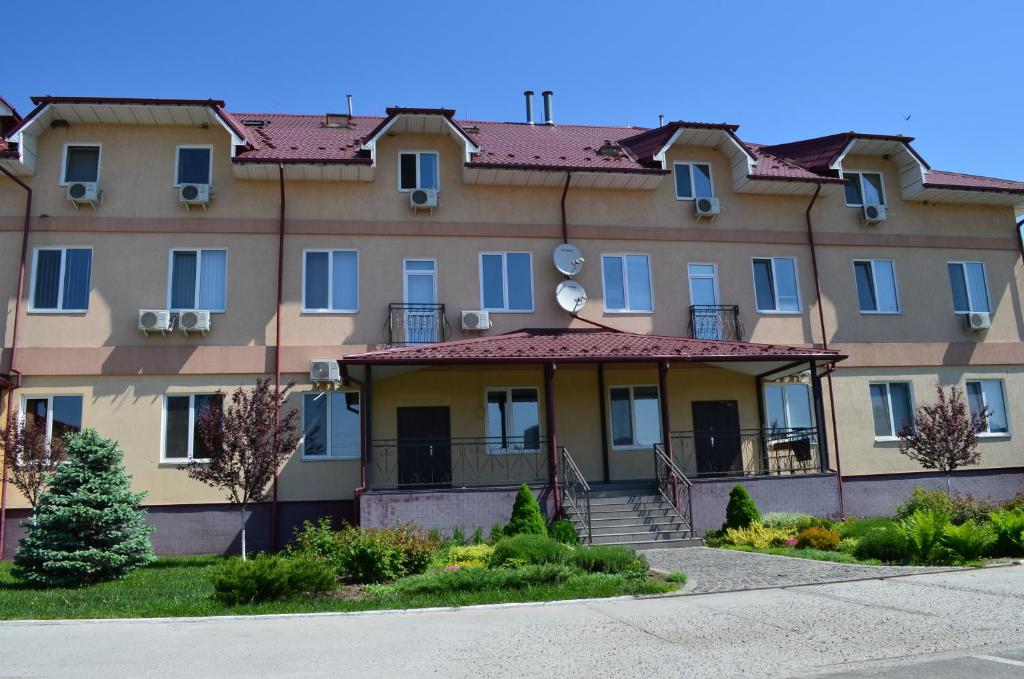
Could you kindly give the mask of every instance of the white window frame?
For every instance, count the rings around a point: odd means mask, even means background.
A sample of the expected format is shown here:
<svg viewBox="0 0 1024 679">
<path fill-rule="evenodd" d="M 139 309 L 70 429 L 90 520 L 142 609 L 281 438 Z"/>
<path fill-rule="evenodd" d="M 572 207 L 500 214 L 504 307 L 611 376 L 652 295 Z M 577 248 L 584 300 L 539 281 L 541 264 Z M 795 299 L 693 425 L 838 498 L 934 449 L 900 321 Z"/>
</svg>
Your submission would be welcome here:
<svg viewBox="0 0 1024 679">
<path fill-rule="evenodd" d="M 212 144 L 181 144 L 176 146 L 175 152 L 174 173 L 172 178 L 174 188 L 179 188 L 184 185 L 178 181 L 180 154 L 181 149 L 205 149 L 209 151 L 209 163 L 208 180 L 207 185 L 213 186 L 213 171 L 214 161 L 213 163 L 214 148 Z"/>
<path fill-rule="evenodd" d="M 888 411 L 889 426 L 891 434 L 882 436 L 874 435 L 875 441 L 894 441 L 899 439 L 895 425 L 892 405 L 891 384 L 906 384 L 908 387 L 908 393 L 910 401 L 910 410 L 911 422 L 913 422 L 913 418 L 916 411 L 916 401 L 912 382 L 908 380 L 885 380 L 881 381 L 873 381 L 869 382 L 869 409 L 871 410 L 872 428 L 874 430 L 874 420 L 873 405 L 871 399 L 871 386 L 880 385 L 885 387 L 886 400 Z"/>
<path fill-rule="evenodd" d="M 511 250 L 509 251 L 483 251 L 478 254 L 478 269 L 480 292 L 480 309 L 492 313 L 508 313 L 512 314 L 519 313 L 535 313 L 535 290 L 532 251 Z M 529 309 L 509 309 L 509 286 L 507 264 L 507 258 L 508 254 L 526 254 L 529 259 L 530 305 Z M 501 255 L 502 261 L 503 307 L 499 308 L 490 308 L 485 305 L 483 259 L 485 255 Z"/>
<path fill-rule="evenodd" d="M 845 203 L 847 207 L 862 207 L 866 204 L 863 202 L 865 194 L 863 174 L 873 174 L 878 175 L 880 180 L 881 200 L 880 207 L 887 207 L 887 195 L 884 172 L 876 170 L 859 170 L 851 169 L 849 170 L 843 170 L 843 176 L 844 180 L 848 178 L 848 175 L 853 174 L 857 175 L 861 196 L 861 203 Z M 844 203 L 846 199 L 845 188 L 844 189 Z"/>
<path fill-rule="evenodd" d="M 300 444 L 300 459 L 304 462 L 357 461 L 362 457 L 361 452 L 363 445 L 362 439 L 364 432 L 360 421 L 360 440 L 356 455 L 332 455 L 332 400 L 330 396 L 334 394 L 359 393 L 360 420 L 363 416 L 363 397 L 358 389 L 338 389 L 326 391 L 310 391 L 302 392 L 302 438 Z M 322 397 L 327 397 L 325 425 L 325 439 L 327 455 L 313 455 L 307 456 L 305 444 L 306 420 L 305 397 L 311 394 L 318 394 Z"/>
<path fill-rule="evenodd" d="M 655 310 L 655 304 L 651 258 L 649 254 L 637 252 L 614 252 L 610 253 L 601 253 L 601 268 L 602 288 L 604 312 L 608 314 L 653 314 Z M 628 256 L 641 256 L 647 259 L 648 280 L 651 302 L 651 309 L 631 309 L 630 303 L 628 274 L 626 260 Z M 607 303 L 608 296 L 605 287 L 605 259 L 614 257 L 622 259 L 623 283 L 623 290 L 626 307 L 622 309 L 609 309 Z"/>
<path fill-rule="evenodd" d="M 316 248 L 305 248 L 302 255 L 301 308 L 302 314 L 322 314 L 350 315 L 358 313 L 361 300 L 361 258 L 359 249 L 347 248 L 330 249 Z M 347 252 L 356 254 L 356 308 L 333 309 L 333 265 L 334 261 L 333 252 Z M 309 253 L 324 253 L 328 254 L 327 309 L 308 308 L 306 304 L 306 287 L 307 279 L 306 275 L 307 257 Z"/>
<path fill-rule="evenodd" d="M 779 427 L 784 430 L 803 429 L 802 427 L 793 427 L 789 400 L 786 386 L 799 385 L 804 387 L 807 392 L 811 425 L 812 429 L 816 427 L 816 417 L 814 400 L 811 386 L 805 382 L 763 382 L 763 391 L 764 411 L 763 416 L 766 429 L 771 429 L 772 424 L 769 420 L 769 415 L 767 394 L 770 387 L 780 387 L 781 390 L 785 422 Z"/>
<path fill-rule="evenodd" d="M 639 445 L 635 443 L 627 445 L 615 445 L 614 440 L 614 432 L 612 416 L 612 403 L 611 390 L 616 389 L 629 389 L 629 395 L 631 426 L 633 437 L 635 442 L 637 430 L 636 424 L 635 393 L 635 388 L 654 388 L 658 396 L 658 426 L 659 438 L 662 438 L 661 405 L 661 394 L 657 384 L 614 384 L 607 386 L 607 420 L 609 443 L 612 450 L 619 452 L 642 451 L 649 451 L 654 446 Z"/>
<path fill-rule="evenodd" d="M 948 265 L 952 264 L 959 265 L 963 274 L 966 293 L 969 307 L 967 311 L 958 311 L 955 307 L 955 300 L 952 296 L 952 288 L 951 291 L 951 301 L 953 305 L 955 315 L 964 315 L 972 313 L 987 313 L 994 314 L 994 308 L 992 304 L 991 292 L 988 283 L 987 267 L 985 262 L 976 260 L 949 260 L 947 263 L 947 278 L 948 276 Z M 971 292 L 971 288 L 966 271 L 966 264 L 980 264 L 982 268 L 987 305 L 990 311 L 983 312 L 975 308 L 975 301 Z"/>
<path fill-rule="evenodd" d="M 194 458 L 196 415 L 195 396 L 212 396 L 217 395 L 218 391 L 197 391 L 199 392 L 167 393 L 163 394 L 160 437 L 160 464 L 183 465 L 193 461 L 204 463 L 209 462 L 209 458 Z M 189 422 L 187 458 L 166 458 L 167 414 L 167 402 L 169 398 L 189 398 Z M 225 401 L 229 398 L 224 394 Z"/>
<path fill-rule="evenodd" d="M 431 262 L 434 268 L 428 273 L 432 279 L 434 304 L 438 298 L 438 283 L 437 279 L 438 271 L 437 262 L 436 258 L 422 257 L 405 257 L 403 260 L 403 303 L 409 304 L 408 283 L 410 275 L 428 275 L 427 270 L 416 270 L 408 268 L 408 262 Z"/>
<path fill-rule="evenodd" d="M 800 288 L 798 258 L 794 256 L 753 256 L 751 260 L 751 267 L 755 310 L 760 314 L 789 315 L 803 315 L 802 295 Z M 777 260 L 790 259 L 793 263 L 798 310 L 778 310 L 779 301 L 778 284 L 778 276 L 776 268 Z M 758 309 L 756 271 L 754 267 L 757 260 L 770 260 L 771 266 L 773 293 L 776 309 Z"/>
<path fill-rule="evenodd" d="M 854 258 L 851 263 L 854 275 L 854 288 L 857 295 L 857 303 L 860 315 L 898 315 L 902 314 L 902 308 L 901 297 L 895 263 L 893 259 L 884 259 Z M 876 306 L 877 304 L 877 277 L 875 271 L 875 265 L 879 262 L 887 262 L 891 264 L 893 276 L 894 290 L 897 308 L 895 311 L 869 310 L 864 310 L 860 309 L 860 302 L 858 284 L 856 272 L 856 265 L 859 263 L 869 263 L 872 279 L 872 284 L 875 288 L 876 292 Z"/>
<path fill-rule="evenodd" d="M 64 281 L 67 255 L 67 250 L 72 249 L 90 250 L 90 268 L 89 289 L 86 296 L 87 302 L 91 296 L 92 280 L 93 247 L 85 245 L 77 246 L 64 246 L 55 245 L 51 246 L 40 246 L 33 249 L 32 269 L 30 281 L 28 313 L 35 314 L 88 314 L 88 306 L 83 309 L 64 309 L 59 306 L 53 309 L 35 307 L 34 298 L 38 269 L 38 255 L 40 250 L 61 250 L 61 263 L 59 272 L 58 291 L 58 305 L 63 304 Z"/>
<path fill-rule="evenodd" d="M 691 201 L 696 200 L 695 181 L 692 169 L 692 165 L 702 165 L 708 167 L 708 175 L 711 186 L 711 197 L 715 197 L 717 193 L 715 188 L 713 168 L 711 162 L 707 161 L 675 161 L 673 164 L 673 190 L 677 201 Z M 686 197 L 678 195 L 677 167 L 681 165 L 691 166 L 690 173 L 690 181 L 691 197 Z"/>
<path fill-rule="evenodd" d="M 229 252 L 227 247 L 178 247 L 170 249 L 168 257 L 167 300 L 167 310 L 176 313 L 187 310 L 202 310 L 218 314 L 226 313 L 228 304 L 229 258 Z M 224 309 L 202 309 L 198 306 L 202 268 L 202 258 L 201 253 L 205 251 L 225 251 L 225 259 L 224 292 Z M 197 306 L 176 308 L 172 306 L 174 254 L 178 252 L 191 252 L 196 254 L 196 275 L 193 301 Z"/>
<path fill-rule="evenodd" d="M 398 151 L 396 169 L 396 184 L 399 192 L 405 193 L 424 188 L 421 181 L 421 171 L 420 156 L 424 154 L 432 154 L 436 156 L 437 160 L 437 185 L 436 189 L 429 189 L 440 192 L 441 166 L 440 152 L 436 150 L 419 150 L 407 149 Z M 402 188 L 401 181 L 401 157 L 408 154 L 416 155 L 416 187 L 412 188 Z"/>
<path fill-rule="evenodd" d="M 73 183 L 79 183 L 66 181 L 67 162 L 69 147 L 94 147 L 99 150 L 97 164 L 96 183 L 99 183 L 102 173 L 102 143 L 98 142 L 68 142 L 63 145 L 61 160 L 61 165 L 58 185 L 62 187 L 66 187 Z"/>
<path fill-rule="evenodd" d="M 710 278 L 712 279 L 716 305 L 721 305 L 721 300 L 719 287 L 718 270 L 717 263 L 709 262 L 687 262 L 688 293 L 691 305 L 695 305 L 694 298 L 694 294 L 692 284 L 694 279 L 707 279 L 709 276 L 702 274 L 695 275 L 691 273 L 691 266 L 708 266 L 712 267 L 713 272 Z"/>
<path fill-rule="evenodd" d="M 483 395 L 485 438 L 488 442 L 485 446 L 487 454 L 494 455 L 503 455 L 521 453 L 538 453 L 543 452 L 544 446 L 543 442 L 545 434 L 544 429 L 543 412 L 541 408 L 540 388 L 529 385 L 523 386 L 505 386 L 485 387 Z M 531 390 L 536 394 L 538 413 L 538 437 L 540 445 L 537 449 L 495 448 L 490 448 L 490 438 L 500 438 L 500 434 L 492 437 L 492 433 L 486 430 L 487 424 L 487 417 L 488 395 L 492 392 L 505 392 L 507 400 L 506 418 L 511 418 L 512 390 Z M 510 429 L 511 422 L 507 419 L 505 423 L 506 428 Z"/>
<path fill-rule="evenodd" d="M 43 394 L 23 394 L 21 398 L 20 409 L 18 413 L 19 425 L 23 427 L 27 418 L 27 400 L 47 400 L 46 441 L 48 446 L 52 438 L 53 418 L 53 399 L 56 397 L 77 397 L 81 399 L 82 403 L 82 421 L 80 424 L 80 430 L 84 430 L 85 410 L 85 395 L 81 393 L 55 392 L 51 392 Z"/>
<path fill-rule="evenodd" d="M 1006 421 L 1007 432 L 994 432 L 990 431 L 990 425 L 987 417 L 986 420 L 986 430 L 977 434 L 978 437 L 993 438 L 1011 438 L 1013 430 L 1007 398 L 1007 393 L 1004 379 L 989 377 L 969 377 L 965 379 L 965 399 L 966 397 L 966 384 L 973 382 L 981 383 L 986 382 L 997 382 L 1002 393 L 1003 407 L 1003 415 Z M 981 391 L 983 405 L 987 410 L 989 408 L 983 387 Z"/>
</svg>

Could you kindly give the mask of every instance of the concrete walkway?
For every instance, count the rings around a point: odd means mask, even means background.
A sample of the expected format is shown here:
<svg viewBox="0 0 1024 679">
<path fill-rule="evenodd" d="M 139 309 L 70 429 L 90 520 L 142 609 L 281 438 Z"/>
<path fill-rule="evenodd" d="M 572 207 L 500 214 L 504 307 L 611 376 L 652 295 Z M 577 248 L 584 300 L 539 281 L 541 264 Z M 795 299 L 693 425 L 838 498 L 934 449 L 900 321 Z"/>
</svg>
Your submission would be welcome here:
<svg viewBox="0 0 1024 679">
<path fill-rule="evenodd" d="M 1004 662 L 1021 656 L 1012 650 L 1024 647 L 1024 567 L 1005 567 L 823 585 L 638 600 L 619 600 L 401 613 L 222 619 L 34 623 L 0 622 L 0 646 L 5 652 L 0 676 L 9 677 L 281 677 L 345 676 L 350 677 L 520 677 L 527 676 L 788 677 L 845 672 L 860 676 L 960 677 L 967 666 L 986 677 L 1024 669 Z"/>
</svg>

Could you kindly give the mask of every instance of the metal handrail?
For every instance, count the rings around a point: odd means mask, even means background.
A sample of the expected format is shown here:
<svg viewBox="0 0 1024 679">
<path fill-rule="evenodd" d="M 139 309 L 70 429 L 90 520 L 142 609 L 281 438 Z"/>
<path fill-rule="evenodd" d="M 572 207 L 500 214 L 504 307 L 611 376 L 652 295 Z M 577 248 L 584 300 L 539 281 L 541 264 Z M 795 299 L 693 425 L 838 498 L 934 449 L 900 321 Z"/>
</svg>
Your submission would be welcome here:
<svg viewBox="0 0 1024 679">
<path fill-rule="evenodd" d="M 389 346 L 398 346 L 444 342 L 451 337 L 451 327 L 447 319 L 444 304 L 426 303 L 389 303 L 388 314 L 384 324 Z M 410 328 L 408 324 L 411 317 L 422 317 L 418 323 Z"/>
<path fill-rule="evenodd" d="M 560 445 L 559 449 L 561 461 L 562 477 L 562 494 L 563 506 L 571 506 L 577 517 L 585 518 L 586 541 L 589 545 L 593 541 L 590 494 L 591 489 L 581 471 L 569 453 L 566 447 Z"/>
<path fill-rule="evenodd" d="M 818 456 L 819 444 L 819 433 L 816 427 L 796 428 L 767 427 L 763 429 L 721 429 L 671 432 L 674 460 L 678 466 L 691 471 L 695 478 L 719 478 L 824 473 L 830 471 Z M 732 439 L 736 444 L 735 459 L 722 459 L 709 466 L 698 449 L 702 441 L 705 446 L 721 439 Z"/>
<path fill-rule="evenodd" d="M 655 463 L 655 476 L 659 492 L 673 507 L 689 531 L 693 534 L 692 483 L 667 454 L 662 444 L 655 444 L 653 448 Z M 686 497 L 680 500 L 680 489 Z"/>
<path fill-rule="evenodd" d="M 689 329 L 691 338 L 704 339 L 743 341 L 744 329 L 739 313 L 739 305 L 690 305 L 690 316 Z"/>
</svg>

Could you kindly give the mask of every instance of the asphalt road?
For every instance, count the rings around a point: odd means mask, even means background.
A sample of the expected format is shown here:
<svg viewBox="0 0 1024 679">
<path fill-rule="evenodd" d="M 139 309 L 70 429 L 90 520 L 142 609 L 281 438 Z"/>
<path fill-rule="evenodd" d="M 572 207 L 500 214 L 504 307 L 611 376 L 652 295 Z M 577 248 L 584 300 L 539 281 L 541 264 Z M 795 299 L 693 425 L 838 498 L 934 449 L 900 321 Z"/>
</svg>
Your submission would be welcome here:
<svg viewBox="0 0 1024 679">
<path fill-rule="evenodd" d="M 403 613 L 183 620 L 0 623 L 0 677 L 313 677 L 514 677 L 537 676 L 686 677 L 786 677 L 824 674 L 851 677 L 1024 677 L 1024 567 L 1017 566 L 852 582 L 641 600 L 621 600 Z"/>
</svg>

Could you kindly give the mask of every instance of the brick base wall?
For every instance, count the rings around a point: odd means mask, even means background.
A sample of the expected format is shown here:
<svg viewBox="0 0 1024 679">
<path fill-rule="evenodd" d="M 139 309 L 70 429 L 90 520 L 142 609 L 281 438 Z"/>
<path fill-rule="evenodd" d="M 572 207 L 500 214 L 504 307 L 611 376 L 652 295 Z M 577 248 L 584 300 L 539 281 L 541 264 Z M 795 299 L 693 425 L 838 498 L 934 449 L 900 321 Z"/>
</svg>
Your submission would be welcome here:
<svg viewBox="0 0 1024 679">
<path fill-rule="evenodd" d="M 832 475 L 802 475 L 794 476 L 695 481 L 692 490 L 694 521 L 697 536 L 702 536 L 707 529 L 719 529 L 723 523 L 731 489 L 740 482 L 744 485 L 762 514 L 773 512 L 787 512 L 804 513 L 830 517 L 838 513 L 839 504 L 836 477 Z"/>
<path fill-rule="evenodd" d="M 479 527 L 486 535 L 495 523 L 505 523 L 509 520 L 518 488 L 439 490 L 433 491 L 370 493 L 362 495 L 360 499 L 360 520 L 363 527 L 384 528 L 403 523 L 413 523 L 427 530 L 435 529 L 447 535 L 455 528 L 460 528 L 469 536 Z M 533 490 L 545 514 L 549 515 L 551 511 L 550 492 L 547 487 L 535 487 Z"/>
<path fill-rule="evenodd" d="M 887 516 L 893 514 L 896 506 L 904 501 L 912 492 L 916 486 L 922 486 L 931 490 L 946 490 L 946 478 L 942 473 L 925 472 L 910 474 L 844 477 L 844 501 L 845 511 L 848 516 Z M 1003 469 L 999 470 L 960 470 L 951 475 L 951 485 L 954 492 L 966 495 L 970 493 L 975 499 L 1002 502 L 1011 499 L 1019 492 L 1024 492 L 1024 469 Z"/>
</svg>

